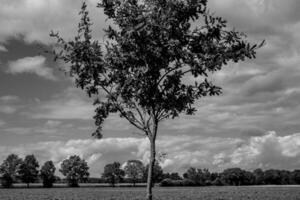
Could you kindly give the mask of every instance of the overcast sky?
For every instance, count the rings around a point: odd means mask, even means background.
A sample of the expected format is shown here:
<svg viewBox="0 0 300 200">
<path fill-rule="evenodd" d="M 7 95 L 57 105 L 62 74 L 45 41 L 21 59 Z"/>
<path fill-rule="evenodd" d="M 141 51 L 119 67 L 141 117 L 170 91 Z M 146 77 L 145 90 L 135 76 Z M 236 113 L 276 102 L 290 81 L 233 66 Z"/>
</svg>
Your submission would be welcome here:
<svg viewBox="0 0 300 200">
<path fill-rule="evenodd" d="M 230 26 L 246 33 L 249 40 L 259 42 L 265 39 L 267 44 L 257 52 L 257 60 L 250 60 L 237 64 L 229 64 L 211 78 L 223 88 L 223 95 L 216 97 L 209 97 L 197 102 L 198 112 L 193 116 L 184 116 L 172 121 L 166 121 L 159 127 L 158 152 L 167 154 L 162 160 L 162 165 L 166 171 L 184 171 L 190 166 L 201 168 L 207 167 L 214 171 L 219 171 L 229 167 L 239 167 L 251 170 L 258 167 L 265 168 L 293 169 L 300 168 L 300 105 L 300 70 L 299 66 L 300 28 L 300 0 L 209 0 L 209 10 L 227 19 Z M 59 163 L 70 155 L 78 154 L 88 161 L 93 176 L 100 176 L 104 165 L 113 161 L 124 162 L 129 159 L 139 159 L 146 162 L 148 158 L 148 141 L 137 135 L 135 130 L 125 121 L 113 115 L 105 122 L 104 139 L 98 141 L 90 137 L 94 129 L 92 101 L 80 90 L 75 88 L 70 79 L 59 70 L 59 64 L 53 62 L 50 56 L 43 53 L 43 49 L 49 48 L 54 41 L 49 36 L 50 30 L 59 31 L 64 38 L 74 37 L 79 17 L 78 13 L 82 0 L 0 0 L 0 162 L 10 153 L 16 153 L 22 157 L 27 154 L 35 154 L 41 163 L 51 158 L 59 168 Z M 100 9 L 96 8 L 97 0 L 88 0 L 88 5 L 93 23 L 93 36 L 103 42 L 103 28 L 105 28 L 105 17 Z"/>
</svg>

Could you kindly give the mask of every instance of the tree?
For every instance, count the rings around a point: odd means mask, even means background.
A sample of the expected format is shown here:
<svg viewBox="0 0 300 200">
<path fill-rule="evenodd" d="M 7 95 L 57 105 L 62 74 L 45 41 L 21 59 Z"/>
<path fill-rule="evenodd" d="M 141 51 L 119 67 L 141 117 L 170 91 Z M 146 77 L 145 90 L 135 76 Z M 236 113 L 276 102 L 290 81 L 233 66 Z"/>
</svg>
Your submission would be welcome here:
<svg viewBox="0 0 300 200">
<path fill-rule="evenodd" d="M 152 171 L 153 169 L 152 176 L 152 184 L 161 182 L 163 180 L 164 176 L 163 170 L 162 168 L 157 161 L 156 161 L 154 165 Z M 144 178 L 143 178 L 145 181 L 149 179 L 148 178 L 149 172 L 148 174 L 149 168 L 149 164 L 147 164 L 145 168 L 144 174 Z"/>
<path fill-rule="evenodd" d="M 144 170 L 144 166 L 142 162 L 138 160 L 128 160 L 124 169 L 124 171 L 126 175 L 131 181 L 133 184 L 134 187 L 138 180 L 141 180 L 143 176 Z"/>
<path fill-rule="evenodd" d="M 179 0 L 102 0 L 98 5 L 112 22 L 115 26 L 110 26 L 105 30 L 107 38 L 105 45 L 101 45 L 97 40 L 92 39 L 90 18 L 84 2 L 80 14 L 82 16 L 78 28 L 77 36 L 71 41 L 66 41 L 57 33 L 51 32 L 51 36 L 57 39 L 58 51 L 54 51 L 55 59 L 60 59 L 70 66 L 66 69 L 75 79 L 76 86 L 86 91 L 89 96 L 95 98 L 94 104 L 96 108 L 95 123 L 98 129 L 92 134 L 98 138 L 102 138 L 102 127 L 103 123 L 110 113 L 118 113 L 150 140 L 149 172 L 147 183 L 147 199 L 152 200 L 152 180 L 153 168 L 156 157 L 156 141 L 159 123 L 169 118 L 173 119 L 184 113 L 190 115 L 196 112 L 195 101 L 207 95 L 218 95 L 222 92 L 220 88 L 207 79 L 212 73 L 221 70 L 222 66 L 232 61 L 237 62 L 254 58 L 256 50 L 264 43 L 251 45 L 245 39 L 245 34 L 227 28 L 227 24 L 225 20 L 210 13 L 207 8 L 207 0 L 189 0 L 185 1 Z"/>
<path fill-rule="evenodd" d="M 38 172 L 39 164 L 37 160 L 34 155 L 27 155 L 24 160 L 21 164 L 18 172 L 21 180 L 25 183 L 26 183 L 28 188 L 30 183 L 34 183 L 37 180 L 38 176 Z"/>
<path fill-rule="evenodd" d="M 222 175 L 226 183 L 230 185 L 236 185 L 234 186 L 241 185 L 244 180 L 244 177 L 245 171 L 239 168 L 227 168 L 229 169 L 225 169 L 222 173 Z"/>
<path fill-rule="evenodd" d="M 207 169 L 201 170 L 203 169 L 198 169 L 191 167 L 187 170 L 187 172 L 183 174 L 183 177 L 192 181 L 197 185 L 203 186 L 206 185 L 206 181 L 209 181 L 210 183 L 210 173 Z"/>
<path fill-rule="evenodd" d="M 121 166 L 119 162 L 113 162 L 115 163 L 108 164 L 104 167 L 104 171 L 102 175 L 102 178 L 106 180 L 106 182 L 110 183 L 114 188 L 115 184 L 123 180 L 124 174 L 125 176 L 124 170 L 121 169 Z"/>
<path fill-rule="evenodd" d="M 55 171 L 56 169 L 52 161 L 48 161 L 46 162 L 45 162 L 40 171 L 40 174 L 43 181 L 43 186 L 48 188 L 53 186 L 53 182 L 54 183 L 56 179 L 55 175 Z"/>
<path fill-rule="evenodd" d="M 259 169 L 255 169 L 253 172 L 253 174 L 255 178 L 254 184 L 256 185 L 260 185 L 264 184 L 264 173 L 262 169 L 258 168 Z"/>
<path fill-rule="evenodd" d="M 173 172 L 171 173 L 164 173 L 163 175 L 163 179 L 180 180 L 182 180 L 182 177 L 177 173 L 179 172 Z"/>
<path fill-rule="evenodd" d="M 294 170 L 291 175 L 291 177 L 294 183 L 296 184 L 300 184 L 300 170 Z"/>
<path fill-rule="evenodd" d="M 17 156 L 18 155 L 12 154 L 11 154 L 4 160 L 0 167 L 0 173 L 2 176 L 1 184 L 2 186 L 7 188 L 12 187 L 13 182 L 15 182 L 18 174 L 18 170 L 21 163 L 22 163 L 22 159 Z"/>
<path fill-rule="evenodd" d="M 73 155 L 63 161 L 61 165 L 61 169 L 59 171 L 65 176 L 69 186 L 72 187 L 79 187 L 79 185 L 78 183 L 86 180 L 89 176 L 89 171 L 88 173 L 89 168 L 86 161 L 78 156 L 77 155 Z"/>
<path fill-rule="evenodd" d="M 281 184 L 281 180 L 280 171 L 275 169 L 268 169 L 270 170 L 266 170 L 264 173 L 264 180 L 265 184 Z"/>
</svg>

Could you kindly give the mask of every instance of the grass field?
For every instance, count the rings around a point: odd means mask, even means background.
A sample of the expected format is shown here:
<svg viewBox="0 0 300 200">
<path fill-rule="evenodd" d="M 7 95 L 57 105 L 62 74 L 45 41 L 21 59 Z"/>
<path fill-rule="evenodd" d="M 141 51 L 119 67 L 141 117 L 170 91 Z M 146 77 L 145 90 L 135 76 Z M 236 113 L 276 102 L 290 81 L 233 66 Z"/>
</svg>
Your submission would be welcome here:
<svg viewBox="0 0 300 200">
<path fill-rule="evenodd" d="M 204 187 L 182 188 L 154 188 L 155 196 L 154 200 L 300 200 L 300 187 L 282 186 L 269 186 L 265 187 Z M 25 189 L 27 188 L 4 189 L 0 189 L 0 199 L 3 200 L 137 200 L 144 199 L 145 193 L 145 188 L 99 188 L 95 187 L 93 188 L 54 188 L 50 189 L 36 188 Z"/>
</svg>

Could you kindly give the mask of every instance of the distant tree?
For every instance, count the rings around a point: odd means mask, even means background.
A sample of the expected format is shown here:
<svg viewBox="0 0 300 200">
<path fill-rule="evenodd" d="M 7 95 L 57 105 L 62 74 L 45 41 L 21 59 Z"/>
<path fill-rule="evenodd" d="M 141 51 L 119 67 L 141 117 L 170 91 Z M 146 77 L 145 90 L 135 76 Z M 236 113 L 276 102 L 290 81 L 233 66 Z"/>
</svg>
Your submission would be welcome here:
<svg viewBox="0 0 300 200">
<path fill-rule="evenodd" d="M 275 169 L 268 169 L 270 170 L 266 170 L 264 173 L 264 180 L 265 184 L 274 184 L 278 185 L 281 184 L 281 180 L 280 171 Z"/>
<path fill-rule="evenodd" d="M 33 155 L 27 155 L 24 160 L 21 164 L 18 172 L 21 180 L 25 183 L 26 183 L 28 188 L 30 183 L 34 183 L 37 180 L 39 171 L 38 168 L 39 168 L 39 164 L 35 156 Z"/>
<path fill-rule="evenodd" d="M 15 182 L 17 177 L 19 168 L 21 163 L 22 163 L 22 159 L 17 156 L 18 155 L 12 154 L 11 154 L 4 160 L 0 167 L 0 174 L 2 175 L 1 184 L 2 186 L 7 188 L 12 187 L 13 182 Z"/>
<path fill-rule="evenodd" d="M 61 169 L 59 171 L 65 176 L 69 186 L 72 187 L 79 187 L 79 185 L 78 183 L 86 180 L 89 176 L 89 171 L 88 173 L 89 168 L 86 161 L 78 156 L 77 155 L 73 155 L 63 161 L 61 165 Z"/>
<path fill-rule="evenodd" d="M 293 174 L 289 171 L 285 170 L 281 170 L 279 171 L 280 177 L 280 184 L 285 185 L 287 185 L 291 183 L 292 181 L 291 174 Z"/>
<path fill-rule="evenodd" d="M 231 61 L 236 62 L 242 61 L 246 58 L 254 58 L 257 45 L 250 45 L 245 39 L 245 35 L 237 31 L 228 29 L 225 20 L 210 13 L 207 8 L 207 0 L 190 0 L 186 1 L 170 0 L 102 0 L 98 5 L 112 22 L 115 26 L 110 26 L 105 30 L 107 37 L 107 43 L 103 55 L 100 43 L 92 38 L 91 29 L 91 23 L 84 3 L 80 12 L 82 16 L 78 29 L 78 33 L 73 41 L 67 42 L 57 34 L 52 33 L 51 36 L 56 37 L 62 51 L 56 54 L 56 57 L 71 65 L 70 72 L 76 79 L 76 85 L 86 91 L 91 96 L 100 95 L 94 104 L 98 106 L 95 117 L 98 128 L 94 135 L 102 137 L 101 132 L 103 123 L 110 113 L 118 112 L 150 140 L 150 158 L 149 173 L 147 183 L 147 199 L 152 200 L 152 176 L 156 155 L 155 144 L 159 123 L 166 119 L 178 117 L 180 113 L 194 114 L 196 110 L 194 104 L 197 99 L 209 95 L 219 95 L 222 90 L 207 79 L 212 73 L 221 70 L 222 66 Z"/>
<path fill-rule="evenodd" d="M 240 184 L 245 185 L 251 185 L 255 184 L 255 176 L 252 172 L 243 170 L 243 176 L 242 183 Z"/>
<path fill-rule="evenodd" d="M 102 178 L 106 180 L 106 182 L 110 183 L 112 186 L 113 187 L 114 187 L 116 183 L 121 182 L 123 180 L 124 176 L 125 175 L 124 170 L 121 169 L 121 164 L 118 162 L 113 162 L 115 163 L 108 164 L 104 167 L 104 171 L 102 175 Z"/>
<path fill-rule="evenodd" d="M 203 186 L 207 184 L 207 182 L 210 182 L 210 173 L 207 169 L 201 170 L 203 169 L 198 169 L 191 167 L 183 174 L 183 177 L 192 181 L 197 185 Z"/>
<path fill-rule="evenodd" d="M 129 162 L 128 160 L 124 169 L 125 175 L 126 173 L 127 178 L 129 178 L 133 184 L 134 187 L 136 183 L 143 178 L 144 169 L 144 165 L 141 161 L 137 160 L 129 160 Z"/>
<path fill-rule="evenodd" d="M 163 176 L 164 179 L 178 180 L 182 180 L 182 177 L 177 173 L 179 172 L 173 172 L 171 173 L 164 173 Z"/>
<path fill-rule="evenodd" d="M 152 177 L 153 181 L 152 179 L 153 184 L 156 183 L 158 183 L 162 181 L 164 177 L 163 169 L 162 168 L 159 164 L 160 163 L 156 161 L 153 167 L 153 172 L 152 176 L 154 177 Z M 148 179 L 149 165 L 148 163 L 145 168 L 144 174 L 143 176 L 143 180 L 146 181 Z"/>
<path fill-rule="evenodd" d="M 222 175 L 226 183 L 230 185 L 241 185 L 244 180 L 245 171 L 239 168 L 227 168 L 229 169 L 225 169 L 222 173 Z"/>
<path fill-rule="evenodd" d="M 53 182 L 54 183 L 56 179 L 55 175 L 55 171 L 56 169 L 52 161 L 48 161 L 46 162 L 45 162 L 40 171 L 40 175 L 43 181 L 43 186 L 48 188 L 53 186 Z"/>
<path fill-rule="evenodd" d="M 259 169 L 255 169 L 253 172 L 253 174 L 255 178 L 254 184 L 256 185 L 260 185 L 264 184 L 264 173 L 262 169 L 258 168 Z"/>
<path fill-rule="evenodd" d="M 294 170 L 291 174 L 291 178 L 295 184 L 300 184 L 300 170 Z"/>
</svg>

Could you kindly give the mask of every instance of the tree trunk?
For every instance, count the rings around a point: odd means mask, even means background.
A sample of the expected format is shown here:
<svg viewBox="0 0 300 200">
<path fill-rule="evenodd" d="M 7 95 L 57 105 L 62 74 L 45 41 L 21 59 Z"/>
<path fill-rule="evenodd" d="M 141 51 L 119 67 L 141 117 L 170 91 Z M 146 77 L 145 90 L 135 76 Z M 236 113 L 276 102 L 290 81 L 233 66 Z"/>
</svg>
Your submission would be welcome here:
<svg viewBox="0 0 300 200">
<path fill-rule="evenodd" d="M 152 200 L 152 189 L 154 184 L 153 181 L 152 177 L 153 173 L 153 168 L 154 168 L 156 152 L 155 148 L 155 144 L 157 129 L 157 123 L 154 123 L 153 133 L 152 137 L 149 137 L 150 141 L 150 161 L 148 170 L 147 185 L 147 200 Z"/>
</svg>

